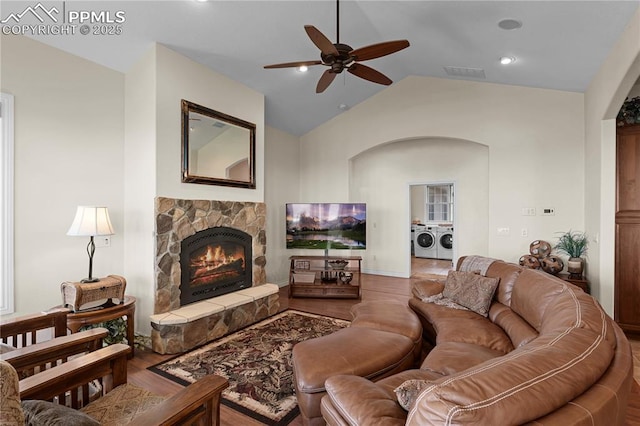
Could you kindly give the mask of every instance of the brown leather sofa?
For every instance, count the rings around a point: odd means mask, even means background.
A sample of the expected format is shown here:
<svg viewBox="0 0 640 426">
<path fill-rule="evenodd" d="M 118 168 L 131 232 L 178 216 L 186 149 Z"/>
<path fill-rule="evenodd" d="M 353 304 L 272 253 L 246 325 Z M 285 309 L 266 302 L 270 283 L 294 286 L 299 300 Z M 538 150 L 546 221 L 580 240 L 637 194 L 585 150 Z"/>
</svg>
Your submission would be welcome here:
<svg viewBox="0 0 640 426">
<path fill-rule="evenodd" d="M 417 315 L 405 304 L 382 301 L 367 301 L 355 305 L 351 310 L 353 319 L 349 327 L 328 335 L 312 339 L 296 344 L 293 349 L 293 368 L 297 399 L 304 425 L 325 425 L 320 409 L 321 400 L 325 394 L 325 382 L 328 377 L 337 374 L 349 374 L 365 377 L 371 380 L 378 380 L 417 366 L 420 360 L 422 341 L 422 327 Z"/>
<path fill-rule="evenodd" d="M 445 425 L 460 424 L 493 425 L 531 424 L 540 425 L 623 425 L 631 382 L 633 365 L 630 345 L 620 328 L 606 314 L 596 300 L 577 287 L 546 273 L 495 260 L 485 272 L 486 277 L 500 278 L 487 318 L 472 312 L 421 301 L 443 291 L 444 282 L 426 281 L 416 284 L 410 306 L 419 316 L 423 326 L 425 338 L 435 345 L 418 369 L 408 370 L 375 382 L 350 375 L 339 375 L 328 378 L 325 384 L 327 395 L 322 399 L 321 410 L 324 418 L 329 425 Z M 416 392 L 415 401 L 405 411 L 399 404 L 394 390 L 404 383 L 418 383 L 422 388 Z M 457 263 L 459 270 L 464 258 Z M 413 379 L 421 382 L 405 382 Z"/>
</svg>

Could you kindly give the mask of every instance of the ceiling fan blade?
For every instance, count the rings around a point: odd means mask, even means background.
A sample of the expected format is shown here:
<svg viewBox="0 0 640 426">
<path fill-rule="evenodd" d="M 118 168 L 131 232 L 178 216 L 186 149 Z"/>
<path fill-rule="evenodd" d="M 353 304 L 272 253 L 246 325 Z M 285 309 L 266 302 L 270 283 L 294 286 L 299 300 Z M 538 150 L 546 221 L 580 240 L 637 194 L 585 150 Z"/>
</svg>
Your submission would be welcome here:
<svg viewBox="0 0 640 426">
<path fill-rule="evenodd" d="M 322 75 L 318 82 L 316 89 L 316 93 L 321 93 L 332 83 L 335 78 L 337 74 L 332 71 L 331 69 L 327 69 Z"/>
<path fill-rule="evenodd" d="M 375 44 L 353 50 L 350 55 L 354 57 L 356 61 L 364 61 L 373 59 L 388 55 L 409 47 L 410 43 L 406 40 L 396 40 L 394 41 L 389 41 Z"/>
<path fill-rule="evenodd" d="M 327 55 L 339 56 L 338 51 L 334 45 L 325 35 L 321 33 L 318 29 L 311 25 L 305 25 L 304 27 L 307 34 L 313 43 L 321 50 L 322 54 Z"/>
<path fill-rule="evenodd" d="M 389 85 L 393 82 L 388 77 L 372 68 L 358 63 L 355 63 L 348 68 L 349 72 L 359 77 L 372 82 L 384 85 Z"/>
<path fill-rule="evenodd" d="M 316 60 L 312 60 L 314 61 L 302 61 L 283 63 L 268 65 L 264 66 L 265 69 L 282 68 L 292 67 L 309 66 L 318 65 L 322 64 L 322 61 Z"/>
</svg>

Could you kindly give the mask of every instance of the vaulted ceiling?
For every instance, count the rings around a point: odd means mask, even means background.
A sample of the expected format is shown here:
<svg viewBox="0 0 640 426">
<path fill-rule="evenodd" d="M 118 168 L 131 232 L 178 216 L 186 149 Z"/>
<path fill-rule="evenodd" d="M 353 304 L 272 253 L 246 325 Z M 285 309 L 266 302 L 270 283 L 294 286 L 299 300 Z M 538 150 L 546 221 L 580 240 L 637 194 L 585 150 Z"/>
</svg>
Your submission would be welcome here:
<svg viewBox="0 0 640 426">
<path fill-rule="evenodd" d="M 639 1 L 401 1 L 397 0 L 359 1 L 342 0 L 340 4 L 340 41 L 356 48 L 388 40 L 408 39 L 412 46 L 392 55 L 367 61 L 367 65 L 398 81 L 410 75 L 465 79 L 496 83 L 581 92 L 585 90 L 638 6 Z M 264 65 L 282 62 L 320 59 L 319 51 L 304 31 L 304 25 L 313 25 L 334 42 L 336 37 L 336 2 L 332 0 L 314 1 L 98 1 L 41 2 L 46 6 L 56 5 L 65 10 L 110 11 L 123 11 L 126 19 L 121 25 L 122 33 L 118 35 L 54 35 L 32 37 L 51 45 L 125 73 L 156 41 L 266 95 L 266 124 L 296 135 L 301 135 L 387 87 L 366 81 L 348 73 L 341 73 L 323 94 L 315 94 L 316 83 L 326 68 L 321 65 L 312 67 L 304 74 L 293 68 L 265 70 Z M 3 19 L 37 3 L 3 1 L 0 12 Z M 509 30 L 500 28 L 499 23 L 507 18 L 521 23 L 521 28 Z M 501 56 L 512 56 L 516 61 L 508 66 L 499 64 Z M 445 67 L 454 67 L 465 75 L 448 75 Z"/>
</svg>

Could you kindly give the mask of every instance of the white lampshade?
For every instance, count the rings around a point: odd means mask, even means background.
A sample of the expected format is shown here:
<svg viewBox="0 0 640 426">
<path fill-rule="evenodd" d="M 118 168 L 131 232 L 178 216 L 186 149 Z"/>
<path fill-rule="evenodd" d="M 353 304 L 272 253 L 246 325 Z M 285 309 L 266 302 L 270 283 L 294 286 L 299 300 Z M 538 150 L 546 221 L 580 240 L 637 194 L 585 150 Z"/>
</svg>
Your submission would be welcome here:
<svg viewBox="0 0 640 426">
<path fill-rule="evenodd" d="M 67 235 L 74 236 L 92 236 L 113 235 L 114 233 L 110 220 L 107 207 L 79 206 L 78 205 L 75 217 L 72 224 L 67 233 Z"/>
</svg>

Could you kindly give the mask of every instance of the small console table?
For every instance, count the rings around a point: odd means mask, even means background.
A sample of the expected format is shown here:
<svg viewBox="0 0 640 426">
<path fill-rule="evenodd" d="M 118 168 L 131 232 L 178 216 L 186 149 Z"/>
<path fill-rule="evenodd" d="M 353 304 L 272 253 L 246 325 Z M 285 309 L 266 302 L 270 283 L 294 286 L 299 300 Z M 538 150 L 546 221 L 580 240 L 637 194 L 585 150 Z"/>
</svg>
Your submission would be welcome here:
<svg viewBox="0 0 640 426">
<path fill-rule="evenodd" d="M 362 257 L 357 256 L 290 256 L 289 297 L 330 298 L 360 298 L 361 266 Z M 331 268 L 329 261 L 343 260 L 347 262 L 346 266 L 340 270 Z M 339 277 L 341 272 L 352 275 L 351 282 L 343 283 Z"/>
<path fill-rule="evenodd" d="M 588 294 L 590 294 L 590 288 L 588 280 L 584 276 L 576 277 L 575 275 L 564 273 L 560 273 L 558 277 L 570 283 L 579 287 Z"/>
<path fill-rule="evenodd" d="M 125 296 L 123 303 L 109 306 L 95 308 L 90 310 L 75 312 L 71 312 L 67 314 L 67 328 L 73 333 L 78 332 L 80 328 L 87 325 L 91 325 L 126 316 L 127 326 L 127 341 L 132 350 L 127 357 L 130 359 L 134 357 L 134 324 L 135 306 L 136 298 L 132 296 Z"/>
</svg>

